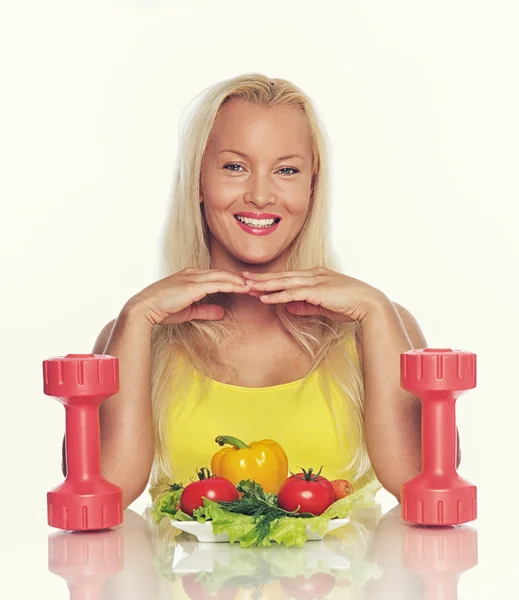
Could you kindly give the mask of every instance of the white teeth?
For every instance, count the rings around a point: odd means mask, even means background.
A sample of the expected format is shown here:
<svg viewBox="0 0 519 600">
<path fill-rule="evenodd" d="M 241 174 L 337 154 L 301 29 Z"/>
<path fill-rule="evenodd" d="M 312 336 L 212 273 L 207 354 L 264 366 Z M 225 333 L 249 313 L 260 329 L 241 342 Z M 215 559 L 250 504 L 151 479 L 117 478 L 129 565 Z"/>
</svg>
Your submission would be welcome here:
<svg viewBox="0 0 519 600">
<path fill-rule="evenodd" d="M 271 226 L 275 223 L 276 219 L 261 219 L 261 220 L 244 217 L 240 215 L 236 215 L 235 218 L 240 221 L 246 224 L 251 225 L 258 227 L 267 227 Z"/>
</svg>

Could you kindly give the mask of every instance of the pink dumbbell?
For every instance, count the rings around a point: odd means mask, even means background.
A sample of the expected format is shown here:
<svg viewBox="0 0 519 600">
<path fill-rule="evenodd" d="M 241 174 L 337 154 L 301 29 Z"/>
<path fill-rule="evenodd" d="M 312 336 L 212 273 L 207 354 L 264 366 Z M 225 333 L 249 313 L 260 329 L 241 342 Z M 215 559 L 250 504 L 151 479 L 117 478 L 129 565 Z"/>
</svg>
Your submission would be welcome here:
<svg viewBox="0 0 519 600">
<path fill-rule="evenodd" d="M 113 527 L 122 523 L 122 489 L 102 478 L 100 474 L 100 447 L 99 406 L 107 398 L 118 392 L 119 388 L 118 358 L 105 355 L 83 354 L 69 354 L 64 357 L 58 357 L 43 361 L 44 393 L 54 397 L 64 404 L 66 411 L 66 441 L 67 475 L 65 482 L 47 494 L 48 522 L 50 526 L 66 530 L 99 530 Z"/>
<path fill-rule="evenodd" d="M 401 387 L 419 397 L 422 403 L 422 472 L 418 476 L 402 485 L 401 492 L 402 518 L 408 522 L 426 525 L 453 525 L 475 520 L 477 515 L 476 487 L 460 477 L 456 470 L 457 445 L 455 407 L 456 399 L 467 390 L 476 387 L 476 354 L 448 349 L 426 348 L 422 350 L 412 350 L 401 354 Z"/>
</svg>

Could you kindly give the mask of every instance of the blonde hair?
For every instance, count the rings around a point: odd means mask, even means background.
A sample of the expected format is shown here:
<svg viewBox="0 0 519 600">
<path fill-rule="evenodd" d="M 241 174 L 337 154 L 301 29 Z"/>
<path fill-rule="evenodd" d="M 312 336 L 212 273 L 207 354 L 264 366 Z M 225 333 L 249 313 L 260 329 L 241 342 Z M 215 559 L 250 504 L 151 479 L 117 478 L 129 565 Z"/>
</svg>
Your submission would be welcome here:
<svg viewBox="0 0 519 600">
<path fill-rule="evenodd" d="M 329 179 L 326 136 L 316 110 L 304 92 L 286 80 L 269 78 L 262 74 L 252 73 L 232 78 L 206 89 L 197 98 L 186 127 L 182 131 L 171 205 L 165 224 L 162 241 L 162 277 L 189 267 L 211 269 L 207 224 L 200 206 L 200 176 L 205 149 L 216 118 L 223 106 L 233 98 L 264 106 L 293 106 L 302 111 L 310 127 L 313 159 L 313 195 L 305 224 L 293 241 L 286 266 L 287 270 L 300 270 L 321 267 L 337 270 L 338 262 L 329 244 Z M 183 391 L 190 383 L 194 366 L 202 376 L 205 386 L 220 368 L 232 366 L 218 361 L 218 350 L 229 341 L 231 331 L 220 321 L 195 320 L 174 325 L 159 325 L 154 327 L 152 337 L 152 398 L 155 439 L 155 455 L 150 480 L 151 487 L 175 480 L 167 455 L 167 422 L 174 412 L 182 407 Z M 347 425 L 349 437 L 355 440 L 354 455 L 344 469 L 354 471 L 353 480 L 359 479 L 371 469 L 364 434 L 363 403 L 364 390 L 362 373 L 356 352 L 348 352 L 346 346 L 360 339 L 360 328 L 357 322 L 339 323 L 320 316 L 305 317 L 288 313 L 281 304 L 274 309 L 279 323 L 289 332 L 311 359 L 311 367 L 306 379 L 319 367 L 323 375 L 320 379 L 337 425 L 337 432 L 341 441 L 346 432 L 340 428 L 340 418 L 335 412 L 327 383 L 329 377 L 340 389 L 344 397 L 344 415 L 340 416 Z M 213 303 L 223 307 L 232 325 L 236 322 L 226 294 L 216 293 L 194 304 Z"/>
</svg>

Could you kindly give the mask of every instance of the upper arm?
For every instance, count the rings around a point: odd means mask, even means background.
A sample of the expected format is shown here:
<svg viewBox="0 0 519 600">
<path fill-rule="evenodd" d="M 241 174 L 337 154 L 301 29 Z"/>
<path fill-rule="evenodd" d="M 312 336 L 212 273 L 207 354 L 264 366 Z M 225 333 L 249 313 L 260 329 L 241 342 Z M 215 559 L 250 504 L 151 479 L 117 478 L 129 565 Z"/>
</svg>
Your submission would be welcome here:
<svg viewBox="0 0 519 600">
<path fill-rule="evenodd" d="M 392 303 L 399 315 L 413 349 L 425 349 L 427 346 L 427 342 L 419 324 L 411 312 L 401 305 L 393 301 Z M 461 458 L 461 454 L 459 434 L 457 429 L 457 467 L 459 466 Z M 362 356 L 362 350 L 360 345 L 359 355 Z"/>
<path fill-rule="evenodd" d="M 406 308 L 395 302 L 392 303 L 398 313 L 413 349 L 423 349 L 427 347 L 427 342 L 423 333 L 415 317 Z M 363 361 L 363 356 L 361 339 L 357 339 L 357 347 L 360 360 Z"/>
</svg>

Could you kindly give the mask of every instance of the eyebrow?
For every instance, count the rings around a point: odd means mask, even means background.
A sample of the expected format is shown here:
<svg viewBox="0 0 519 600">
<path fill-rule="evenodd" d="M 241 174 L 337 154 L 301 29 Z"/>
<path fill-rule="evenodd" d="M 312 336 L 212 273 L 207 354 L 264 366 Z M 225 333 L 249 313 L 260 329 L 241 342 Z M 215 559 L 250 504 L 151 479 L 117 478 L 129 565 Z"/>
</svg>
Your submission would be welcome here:
<svg viewBox="0 0 519 600">
<path fill-rule="evenodd" d="M 289 155 L 284 155 L 278 158 L 277 161 L 285 160 L 293 158 L 299 158 L 303 160 L 304 160 L 304 156 L 297 154 L 287 154 Z M 220 151 L 220 153 L 228 152 L 236 154 L 241 156 L 245 158 L 249 158 L 249 156 L 245 153 L 232 149 L 225 149 Z"/>
</svg>

